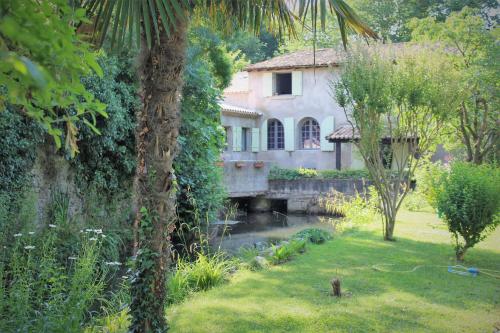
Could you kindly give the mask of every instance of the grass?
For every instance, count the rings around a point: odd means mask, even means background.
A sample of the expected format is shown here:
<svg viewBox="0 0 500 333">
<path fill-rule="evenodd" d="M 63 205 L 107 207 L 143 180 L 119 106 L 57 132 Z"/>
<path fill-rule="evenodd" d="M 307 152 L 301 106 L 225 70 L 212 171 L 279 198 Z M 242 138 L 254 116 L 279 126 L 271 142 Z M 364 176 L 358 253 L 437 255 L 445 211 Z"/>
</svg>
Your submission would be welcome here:
<svg viewBox="0 0 500 333">
<path fill-rule="evenodd" d="M 236 273 L 229 284 L 204 292 L 197 293 L 182 303 L 169 308 L 167 315 L 171 328 L 170 333 L 225 332 L 445 332 L 493 332 L 495 324 L 500 326 L 500 280 L 483 275 L 473 278 L 447 273 L 446 265 L 455 263 L 450 237 L 444 225 L 431 213 L 401 212 L 395 234 L 399 239 L 395 242 L 385 242 L 381 240 L 380 225 L 373 224 L 354 231 L 349 231 L 321 245 L 310 245 L 307 252 L 282 265 L 258 272 L 242 271 Z M 467 254 L 465 265 L 500 271 L 500 228 Z M 329 281 L 335 276 L 340 277 L 343 289 L 353 295 L 339 299 L 331 297 Z M 385 272 L 374 270 L 371 265 L 392 264 L 381 267 L 385 270 L 402 271 L 411 269 L 417 265 L 426 265 L 411 273 Z"/>
</svg>

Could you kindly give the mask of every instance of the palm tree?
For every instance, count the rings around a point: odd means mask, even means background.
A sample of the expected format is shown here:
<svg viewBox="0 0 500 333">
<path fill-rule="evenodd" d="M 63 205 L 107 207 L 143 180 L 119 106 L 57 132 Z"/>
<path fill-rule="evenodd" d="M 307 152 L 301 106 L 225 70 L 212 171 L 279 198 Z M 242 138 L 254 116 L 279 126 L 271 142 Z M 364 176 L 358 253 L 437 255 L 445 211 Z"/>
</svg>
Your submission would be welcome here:
<svg viewBox="0 0 500 333">
<path fill-rule="evenodd" d="M 141 51 L 139 57 L 140 67 L 141 95 L 143 99 L 143 108 L 138 112 L 136 137 L 137 153 L 137 167 L 134 184 L 135 206 L 137 210 L 135 229 L 138 233 L 134 246 L 138 250 L 136 259 L 142 263 L 133 282 L 131 312 L 133 317 L 131 332 L 162 332 L 167 328 L 164 317 L 165 277 L 168 263 L 170 242 L 169 238 L 175 213 L 174 176 L 172 169 L 173 160 L 176 154 L 176 142 L 179 131 L 179 104 L 185 60 L 187 28 L 190 16 L 197 12 L 229 30 L 237 27 L 259 32 L 262 24 L 267 28 L 281 35 L 287 33 L 294 36 L 293 20 L 300 20 L 303 24 L 308 18 L 315 33 L 318 21 L 323 27 L 328 12 L 336 15 L 344 44 L 346 43 L 346 32 L 349 28 L 366 37 L 376 37 L 375 33 L 364 24 L 344 1 L 339 0 L 148 0 L 83 0 L 81 5 L 87 10 L 94 23 L 94 38 L 100 46 L 107 37 L 113 47 L 130 46 L 135 38 Z"/>
</svg>

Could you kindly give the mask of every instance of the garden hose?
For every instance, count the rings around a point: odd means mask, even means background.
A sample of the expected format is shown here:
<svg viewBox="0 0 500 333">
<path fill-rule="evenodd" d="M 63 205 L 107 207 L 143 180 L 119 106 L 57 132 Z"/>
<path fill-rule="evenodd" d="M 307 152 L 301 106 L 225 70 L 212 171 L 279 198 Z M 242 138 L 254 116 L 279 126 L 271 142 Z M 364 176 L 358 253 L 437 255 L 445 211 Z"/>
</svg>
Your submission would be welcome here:
<svg viewBox="0 0 500 333">
<path fill-rule="evenodd" d="M 383 264 L 376 264 L 369 266 L 363 266 L 351 267 L 348 269 L 372 269 L 379 272 L 390 273 L 412 273 L 423 267 L 430 267 L 447 268 L 448 272 L 466 276 L 476 277 L 479 274 L 498 279 L 500 279 L 500 275 L 500 271 L 489 269 L 481 269 L 474 267 L 467 267 L 460 265 L 448 266 L 450 265 L 417 265 L 411 269 L 407 270 L 393 270 L 384 268 L 384 266 L 396 266 L 394 264 L 381 263 Z M 498 272 L 499 274 L 493 274 Z"/>
<path fill-rule="evenodd" d="M 457 274 L 467 276 L 475 277 L 480 274 L 495 278 L 500 280 L 500 275 L 493 274 L 492 272 L 496 273 L 500 273 L 500 271 L 497 271 L 489 269 L 481 269 L 474 267 L 467 267 L 460 265 L 451 266 L 437 265 L 418 265 L 409 270 L 397 271 L 393 270 L 389 270 L 381 268 L 381 266 L 392 266 L 395 264 L 377 264 L 371 266 L 374 270 L 382 272 L 391 273 L 409 273 L 414 272 L 418 269 L 426 266 L 429 267 L 438 267 L 442 268 L 444 267 L 448 268 L 448 272 Z"/>
</svg>

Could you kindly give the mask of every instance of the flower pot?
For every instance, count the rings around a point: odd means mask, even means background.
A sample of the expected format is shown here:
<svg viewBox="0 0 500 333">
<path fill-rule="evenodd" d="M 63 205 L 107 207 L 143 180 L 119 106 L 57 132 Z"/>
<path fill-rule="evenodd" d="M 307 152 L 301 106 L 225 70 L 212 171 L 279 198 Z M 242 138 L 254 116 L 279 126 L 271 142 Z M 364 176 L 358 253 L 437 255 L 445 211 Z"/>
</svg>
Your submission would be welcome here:
<svg viewBox="0 0 500 333">
<path fill-rule="evenodd" d="M 254 168 L 260 168 L 264 167 L 264 162 L 260 161 L 256 162 L 254 162 Z"/>
<path fill-rule="evenodd" d="M 245 166 L 245 163 L 240 161 L 236 162 L 235 163 L 235 167 L 237 168 L 241 168 Z"/>
</svg>

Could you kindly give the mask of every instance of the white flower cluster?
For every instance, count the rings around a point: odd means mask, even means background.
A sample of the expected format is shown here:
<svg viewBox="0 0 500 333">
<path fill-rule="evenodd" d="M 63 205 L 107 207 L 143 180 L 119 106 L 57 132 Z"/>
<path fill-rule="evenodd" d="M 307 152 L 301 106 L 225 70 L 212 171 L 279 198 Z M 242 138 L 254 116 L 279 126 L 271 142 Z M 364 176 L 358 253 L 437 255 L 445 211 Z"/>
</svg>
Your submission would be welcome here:
<svg viewBox="0 0 500 333">
<path fill-rule="evenodd" d="M 89 229 L 81 230 L 80 229 L 80 233 L 84 233 L 89 234 L 91 233 L 95 235 L 94 236 L 90 238 L 88 239 L 95 242 L 98 238 L 96 237 L 100 236 L 103 238 L 107 237 L 105 236 L 107 235 L 103 234 L 103 230 L 101 229 L 93 229 L 87 228 Z"/>
<path fill-rule="evenodd" d="M 105 264 L 109 266 L 119 266 L 123 265 L 119 262 L 113 261 L 115 262 L 106 262 Z"/>
</svg>

